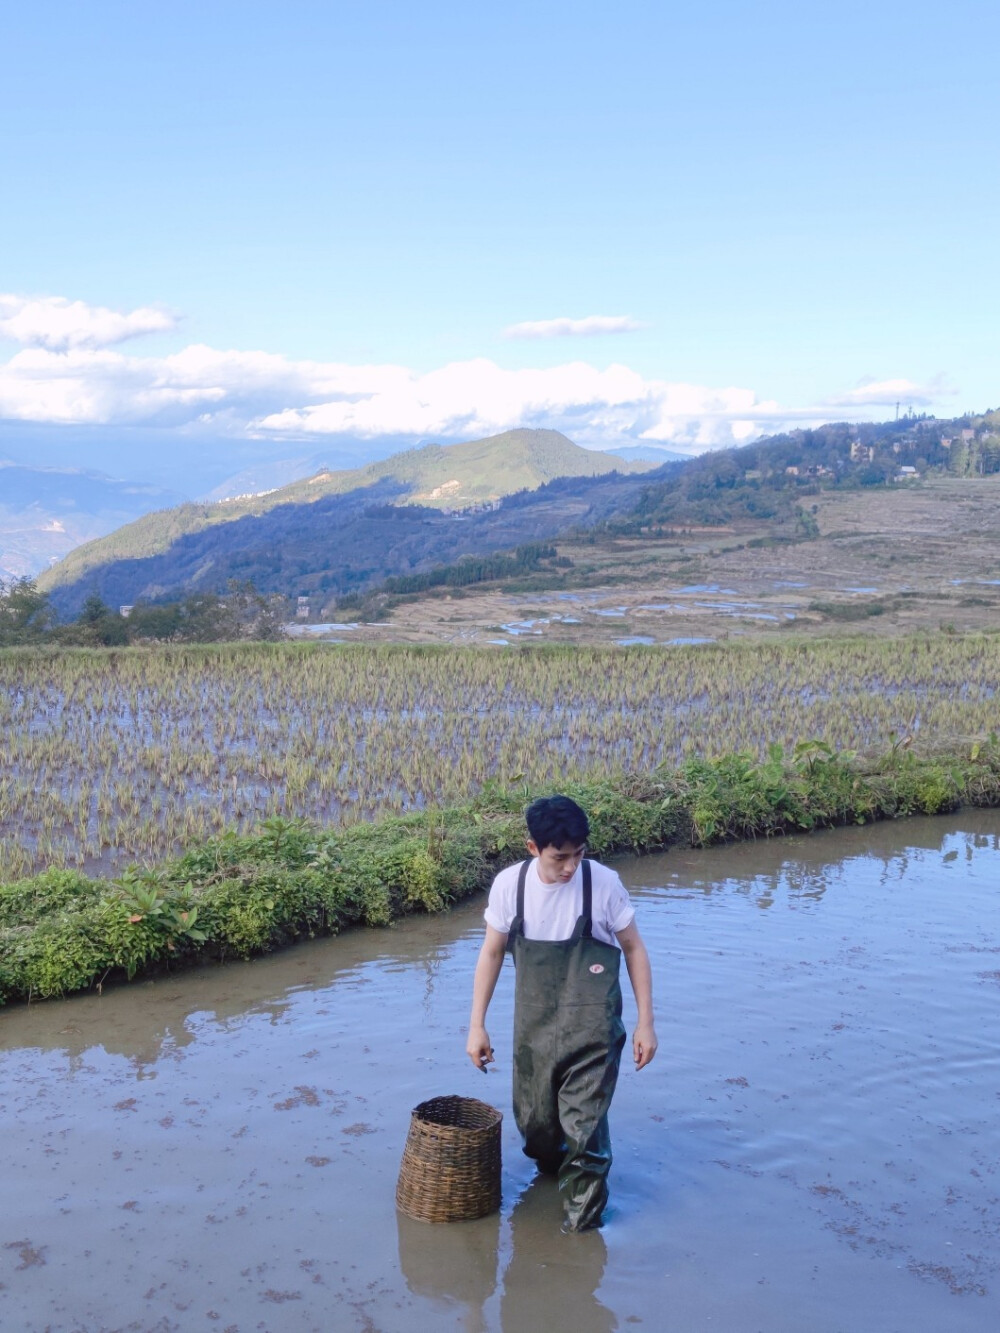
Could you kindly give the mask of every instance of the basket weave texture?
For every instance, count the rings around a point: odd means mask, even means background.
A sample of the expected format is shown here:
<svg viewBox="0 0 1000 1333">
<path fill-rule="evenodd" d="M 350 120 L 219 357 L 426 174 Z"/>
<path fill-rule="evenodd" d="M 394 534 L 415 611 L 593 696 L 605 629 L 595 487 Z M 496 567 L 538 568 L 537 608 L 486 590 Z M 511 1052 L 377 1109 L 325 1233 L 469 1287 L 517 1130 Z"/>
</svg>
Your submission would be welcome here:
<svg viewBox="0 0 1000 1333">
<path fill-rule="evenodd" d="M 410 1218 L 431 1223 L 478 1219 L 499 1209 L 501 1200 L 501 1112 L 476 1099 L 450 1095 L 424 1101 L 413 1110 L 396 1190 L 396 1206 Z"/>
</svg>

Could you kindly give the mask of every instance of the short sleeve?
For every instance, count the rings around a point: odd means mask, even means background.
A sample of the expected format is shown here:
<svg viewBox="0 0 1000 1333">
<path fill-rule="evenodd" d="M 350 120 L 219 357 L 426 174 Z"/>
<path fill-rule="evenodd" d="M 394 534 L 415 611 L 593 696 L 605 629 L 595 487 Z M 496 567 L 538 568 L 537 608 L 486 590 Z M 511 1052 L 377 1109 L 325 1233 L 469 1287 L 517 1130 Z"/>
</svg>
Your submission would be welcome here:
<svg viewBox="0 0 1000 1333">
<path fill-rule="evenodd" d="M 607 890 L 607 921 L 611 934 L 616 934 L 631 925 L 635 916 L 635 910 L 628 893 L 616 872 L 611 872 Z"/>
<path fill-rule="evenodd" d="M 494 880 L 489 893 L 487 906 L 484 912 L 484 918 L 487 924 L 503 934 L 507 934 L 513 921 L 516 908 L 516 873 L 512 881 L 509 869 L 500 873 Z"/>
</svg>

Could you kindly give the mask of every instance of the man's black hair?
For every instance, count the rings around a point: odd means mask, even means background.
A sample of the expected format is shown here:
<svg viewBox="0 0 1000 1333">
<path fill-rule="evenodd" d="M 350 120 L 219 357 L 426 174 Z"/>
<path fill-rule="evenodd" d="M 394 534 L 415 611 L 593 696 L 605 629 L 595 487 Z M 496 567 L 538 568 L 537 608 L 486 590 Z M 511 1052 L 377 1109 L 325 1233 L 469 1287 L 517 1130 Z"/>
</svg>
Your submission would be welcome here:
<svg viewBox="0 0 1000 1333">
<path fill-rule="evenodd" d="M 589 821 L 583 809 L 571 799 L 561 794 L 536 800 L 524 811 L 529 835 L 540 851 L 549 846 L 561 847 L 567 844 L 577 847 L 586 842 L 589 835 Z"/>
</svg>

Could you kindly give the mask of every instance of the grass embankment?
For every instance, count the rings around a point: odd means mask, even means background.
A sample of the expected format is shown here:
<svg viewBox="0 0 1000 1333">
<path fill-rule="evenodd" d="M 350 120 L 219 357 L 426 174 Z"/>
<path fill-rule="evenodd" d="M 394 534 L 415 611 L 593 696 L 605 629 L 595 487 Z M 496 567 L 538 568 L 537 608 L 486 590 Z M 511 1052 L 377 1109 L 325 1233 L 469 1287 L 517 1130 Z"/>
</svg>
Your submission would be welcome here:
<svg viewBox="0 0 1000 1333">
<path fill-rule="evenodd" d="M 273 817 L 251 835 L 228 833 L 153 871 L 127 873 L 115 880 L 94 880 L 70 870 L 53 870 L 0 888 L 0 1001 L 60 995 L 112 979 L 202 959 L 252 956 L 302 938 L 337 932 L 353 924 L 384 925 L 407 912 L 439 910 L 485 886 L 497 866 L 515 858 L 523 842 L 523 806 L 532 790 L 491 787 L 467 805 L 332 830 Z M 801 743 L 789 757 L 775 744 L 762 762 L 744 753 L 650 772 L 563 786 L 591 813 L 593 854 L 693 845 L 955 809 L 961 805 L 1000 806 L 1000 746 L 992 736 L 989 743 L 958 753 L 922 758 L 896 747 L 876 762 L 864 763 L 819 741 Z"/>
</svg>

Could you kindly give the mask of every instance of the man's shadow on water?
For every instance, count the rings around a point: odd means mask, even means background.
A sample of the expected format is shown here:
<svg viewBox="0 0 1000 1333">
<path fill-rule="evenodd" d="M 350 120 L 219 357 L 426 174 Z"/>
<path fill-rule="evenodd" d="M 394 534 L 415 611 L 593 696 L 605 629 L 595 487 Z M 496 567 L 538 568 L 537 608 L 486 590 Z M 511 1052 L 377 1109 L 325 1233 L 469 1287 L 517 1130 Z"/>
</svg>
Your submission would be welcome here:
<svg viewBox="0 0 1000 1333">
<path fill-rule="evenodd" d="M 498 1282 L 501 1287 L 500 1315 L 503 1333 L 535 1333 L 540 1328 L 572 1328 L 575 1333 L 611 1333 L 619 1326 L 615 1315 L 595 1296 L 605 1271 L 607 1248 L 599 1230 L 570 1236 L 561 1233 L 562 1209 L 554 1179 L 538 1176 L 524 1188 L 509 1218 L 509 1257 Z M 497 1289 L 502 1223 L 499 1215 L 476 1222 L 436 1226 L 414 1221 L 397 1212 L 400 1265 L 411 1294 L 465 1306 L 465 1333 L 486 1333 L 485 1305 Z"/>
</svg>

